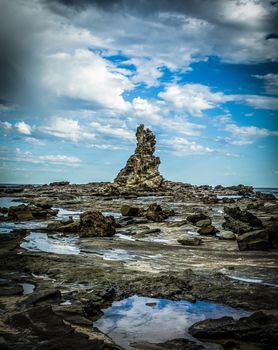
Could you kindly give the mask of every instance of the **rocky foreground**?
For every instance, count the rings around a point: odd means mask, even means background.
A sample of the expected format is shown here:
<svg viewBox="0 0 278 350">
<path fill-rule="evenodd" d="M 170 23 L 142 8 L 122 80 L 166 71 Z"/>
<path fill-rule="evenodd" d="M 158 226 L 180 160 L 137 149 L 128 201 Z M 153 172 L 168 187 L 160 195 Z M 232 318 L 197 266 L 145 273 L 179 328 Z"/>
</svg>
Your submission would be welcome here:
<svg viewBox="0 0 278 350">
<path fill-rule="evenodd" d="M 278 203 L 273 195 L 253 191 L 251 187 L 240 185 L 226 188 L 222 187 L 199 186 L 165 181 L 158 172 L 159 159 L 154 156 L 155 139 L 151 132 L 140 126 L 137 132 L 138 145 L 135 152 L 113 183 L 93 183 L 85 185 L 74 185 L 64 182 L 40 186 L 1 187 L 1 197 L 13 197 L 24 204 L 17 205 L 16 201 L 9 207 L 1 208 L 1 227 L 11 227 L 0 235 L 0 260 L 1 264 L 0 295 L 0 349 L 122 349 L 113 340 L 92 325 L 102 316 L 103 310 L 116 301 L 135 295 L 188 301 L 193 304 L 198 300 L 210 301 L 255 312 L 250 316 L 236 320 L 230 317 L 201 321 L 189 327 L 190 339 L 173 339 L 155 344 L 148 342 L 133 343 L 131 348 L 144 349 L 190 349 L 215 348 L 213 344 L 219 344 L 226 349 L 276 349 L 278 341 L 278 230 Z M 67 243 L 71 242 L 71 251 L 63 251 Z M 61 217 L 62 208 L 68 214 Z M 38 234 L 43 243 L 36 241 Z"/>
</svg>

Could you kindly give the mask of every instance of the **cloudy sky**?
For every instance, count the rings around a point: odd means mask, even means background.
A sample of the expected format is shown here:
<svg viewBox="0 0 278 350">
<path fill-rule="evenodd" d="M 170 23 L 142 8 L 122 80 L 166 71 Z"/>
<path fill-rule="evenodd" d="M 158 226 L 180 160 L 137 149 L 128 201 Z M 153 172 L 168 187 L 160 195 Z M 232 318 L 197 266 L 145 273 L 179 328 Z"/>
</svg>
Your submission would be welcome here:
<svg viewBox="0 0 278 350">
<path fill-rule="evenodd" d="M 278 1 L 258 0 L 136 0 L 0 0 L 0 128 L 1 142 L 0 155 L 1 183 L 45 183 L 58 180 L 67 180 L 77 183 L 112 180 L 135 148 L 135 129 L 142 122 L 154 131 L 157 137 L 157 154 L 161 159 L 161 173 L 165 178 L 197 184 L 228 185 L 242 183 L 257 186 L 278 186 L 278 167 L 277 160 L 278 132 L 277 112 L 278 106 L 278 30 L 277 25 Z"/>
</svg>

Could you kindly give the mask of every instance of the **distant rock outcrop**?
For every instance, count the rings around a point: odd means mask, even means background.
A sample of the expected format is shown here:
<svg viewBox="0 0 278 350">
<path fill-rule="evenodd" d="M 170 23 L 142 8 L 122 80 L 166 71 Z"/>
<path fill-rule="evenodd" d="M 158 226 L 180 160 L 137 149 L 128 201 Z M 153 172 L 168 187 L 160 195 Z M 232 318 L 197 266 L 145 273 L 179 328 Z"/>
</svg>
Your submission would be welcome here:
<svg viewBox="0 0 278 350">
<path fill-rule="evenodd" d="M 146 189 L 156 188 L 160 186 L 164 178 L 160 174 L 158 169 L 160 162 L 160 158 L 154 156 L 156 140 L 154 135 L 150 129 L 145 129 L 143 123 L 137 129 L 136 135 L 137 141 L 137 145 L 136 149 L 134 153 L 128 160 L 125 167 L 121 170 L 114 181 L 114 184 L 126 188 L 148 188 Z"/>
</svg>

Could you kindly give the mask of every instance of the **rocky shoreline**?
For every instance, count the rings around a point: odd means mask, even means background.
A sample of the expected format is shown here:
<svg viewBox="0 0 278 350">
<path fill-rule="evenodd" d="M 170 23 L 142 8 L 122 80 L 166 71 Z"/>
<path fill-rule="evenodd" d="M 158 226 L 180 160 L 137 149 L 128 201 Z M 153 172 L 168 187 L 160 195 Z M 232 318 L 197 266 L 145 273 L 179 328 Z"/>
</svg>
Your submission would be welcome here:
<svg viewBox="0 0 278 350">
<path fill-rule="evenodd" d="M 153 156 L 155 141 L 151 132 L 139 127 L 137 134 L 138 143 L 135 153 L 113 183 L 91 183 L 84 185 L 75 185 L 64 182 L 38 186 L 0 187 L 1 199 L 9 200 L 9 205 L 1 207 L 0 261 L 1 265 L 0 294 L 0 343 L 2 349 L 122 349 L 118 343 L 95 327 L 93 323 L 101 318 L 104 310 L 115 302 L 135 295 L 175 301 L 187 301 L 193 304 L 201 300 L 242 309 L 255 313 L 237 321 L 229 317 L 197 322 L 188 329 L 194 339 L 172 339 L 154 344 L 143 340 L 131 345 L 133 349 L 215 349 L 216 344 L 226 349 L 276 349 L 278 328 L 278 250 L 278 203 L 274 195 L 254 191 L 252 187 L 242 185 L 227 187 L 197 186 L 163 180 L 158 171 L 159 160 Z"/>
</svg>

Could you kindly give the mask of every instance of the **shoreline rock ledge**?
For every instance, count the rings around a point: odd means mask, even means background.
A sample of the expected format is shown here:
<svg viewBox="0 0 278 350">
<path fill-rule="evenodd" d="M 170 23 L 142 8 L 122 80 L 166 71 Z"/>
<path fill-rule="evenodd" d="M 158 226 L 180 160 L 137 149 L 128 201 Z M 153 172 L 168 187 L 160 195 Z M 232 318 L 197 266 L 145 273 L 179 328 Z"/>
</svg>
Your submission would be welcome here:
<svg viewBox="0 0 278 350">
<path fill-rule="evenodd" d="M 128 159 L 125 167 L 121 170 L 117 176 L 114 181 L 114 185 L 130 189 L 138 188 L 147 189 L 151 189 L 160 187 L 163 181 L 163 178 L 160 174 L 158 169 L 160 162 L 160 158 L 155 156 L 154 156 L 156 140 L 154 135 L 150 129 L 146 128 L 146 130 L 142 123 L 137 129 L 136 135 L 137 141 L 137 146 L 133 155 Z"/>
</svg>

